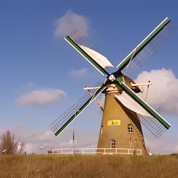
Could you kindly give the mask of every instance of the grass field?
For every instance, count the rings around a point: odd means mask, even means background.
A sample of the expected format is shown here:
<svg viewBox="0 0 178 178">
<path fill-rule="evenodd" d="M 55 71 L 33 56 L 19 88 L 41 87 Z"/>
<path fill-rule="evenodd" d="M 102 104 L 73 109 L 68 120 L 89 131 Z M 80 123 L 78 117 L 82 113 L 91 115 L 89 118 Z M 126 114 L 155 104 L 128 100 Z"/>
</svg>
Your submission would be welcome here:
<svg viewBox="0 0 178 178">
<path fill-rule="evenodd" d="M 126 178 L 174 178 L 178 177 L 178 156 L 126 156 L 116 155 L 118 156 L 110 155 L 87 156 L 77 155 L 68 155 L 64 156 L 60 155 L 34 155 L 14 156 L 10 156 L 2 155 L 0 158 L 0 178 L 64 178 Z"/>
</svg>

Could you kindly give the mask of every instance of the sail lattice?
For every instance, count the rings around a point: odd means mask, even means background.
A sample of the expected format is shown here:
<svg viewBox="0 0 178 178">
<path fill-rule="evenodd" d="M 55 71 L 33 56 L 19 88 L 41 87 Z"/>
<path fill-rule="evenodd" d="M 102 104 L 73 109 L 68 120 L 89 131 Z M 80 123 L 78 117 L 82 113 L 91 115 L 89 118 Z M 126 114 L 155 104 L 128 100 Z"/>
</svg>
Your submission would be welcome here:
<svg viewBox="0 0 178 178">
<path fill-rule="evenodd" d="M 92 95 L 88 92 L 87 92 L 73 105 L 65 112 L 60 116 L 52 123 L 50 125 L 51 130 L 55 133 L 56 136 L 63 131 L 65 127 L 66 127 L 81 113 L 94 99 L 97 95 L 96 94 L 97 91 L 93 91 L 93 95 L 91 96 Z M 103 85 L 98 83 L 94 86 L 101 86 Z M 99 93 L 103 91 L 101 89 L 101 91 Z"/>
<path fill-rule="evenodd" d="M 143 115 L 137 114 L 139 118 L 141 123 L 157 138 L 161 136 L 167 129 L 164 125 L 159 122 L 156 118 L 152 117 L 145 116 Z"/>
<path fill-rule="evenodd" d="M 155 53 L 174 31 L 175 31 L 176 27 L 174 23 L 170 22 L 167 26 L 164 27 L 162 31 L 155 36 L 136 56 L 133 55 L 133 59 L 131 59 L 129 63 L 122 71 L 125 75 L 131 76 L 132 75 L 144 65 L 147 60 L 151 55 Z M 135 52 L 137 49 L 138 48 L 135 48 Z"/>
</svg>

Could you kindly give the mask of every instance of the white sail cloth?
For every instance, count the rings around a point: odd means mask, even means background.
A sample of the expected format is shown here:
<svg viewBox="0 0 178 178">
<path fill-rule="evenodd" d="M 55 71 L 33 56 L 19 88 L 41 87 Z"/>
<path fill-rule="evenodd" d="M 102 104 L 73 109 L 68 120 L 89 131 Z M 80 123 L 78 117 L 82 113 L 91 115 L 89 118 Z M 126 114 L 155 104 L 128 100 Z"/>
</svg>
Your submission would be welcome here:
<svg viewBox="0 0 178 178">
<path fill-rule="evenodd" d="M 124 91 L 120 94 L 114 94 L 119 101 L 126 107 L 131 110 L 137 113 L 145 116 L 152 117 L 152 115 L 151 115 L 138 103 Z"/>
<path fill-rule="evenodd" d="M 92 59 L 96 61 L 100 66 L 104 68 L 109 67 L 114 67 L 112 64 L 106 57 L 95 51 L 94 50 L 82 45 L 79 45 L 88 55 L 92 57 Z"/>
</svg>

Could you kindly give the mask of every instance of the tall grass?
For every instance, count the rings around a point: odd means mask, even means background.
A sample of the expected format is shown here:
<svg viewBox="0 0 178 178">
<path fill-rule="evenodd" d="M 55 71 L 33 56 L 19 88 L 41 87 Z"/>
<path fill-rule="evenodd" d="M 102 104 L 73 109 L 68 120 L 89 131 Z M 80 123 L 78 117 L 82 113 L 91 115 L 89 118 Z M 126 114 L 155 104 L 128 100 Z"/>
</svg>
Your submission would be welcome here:
<svg viewBox="0 0 178 178">
<path fill-rule="evenodd" d="M 178 177 L 178 156 L 126 156 L 116 155 L 118 156 L 110 155 L 87 156 L 77 155 L 71 156 L 53 155 L 40 155 L 8 156 L 2 155 L 4 156 L 0 156 L 0 178 L 132 178 L 167 178 Z"/>
</svg>

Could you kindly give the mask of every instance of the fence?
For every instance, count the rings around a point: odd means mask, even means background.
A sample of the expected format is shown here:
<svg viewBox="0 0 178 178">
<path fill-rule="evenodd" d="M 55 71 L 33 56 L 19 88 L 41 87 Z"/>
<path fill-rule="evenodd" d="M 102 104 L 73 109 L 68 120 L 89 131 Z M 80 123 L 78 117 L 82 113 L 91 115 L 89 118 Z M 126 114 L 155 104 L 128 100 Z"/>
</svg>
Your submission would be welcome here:
<svg viewBox="0 0 178 178">
<path fill-rule="evenodd" d="M 106 155 L 123 154 L 130 155 L 142 155 L 142 150 L 140 149 L 121 148 L 61 148 L 59 149 L 51 149 L 47 151 L 47 154 L 74 154 L 91 155 L 95 155 L 99 154 Z"/>
</svg>

